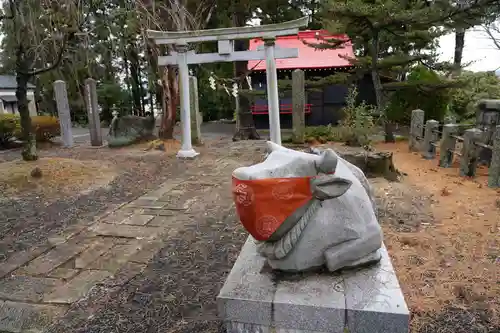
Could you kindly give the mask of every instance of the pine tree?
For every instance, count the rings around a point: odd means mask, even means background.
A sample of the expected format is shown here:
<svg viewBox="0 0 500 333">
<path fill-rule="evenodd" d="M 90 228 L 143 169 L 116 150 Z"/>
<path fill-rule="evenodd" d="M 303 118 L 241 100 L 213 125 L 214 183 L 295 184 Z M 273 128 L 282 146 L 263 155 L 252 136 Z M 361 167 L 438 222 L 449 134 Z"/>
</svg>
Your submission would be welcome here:
<svg viewBox="0 0 500 333">
<path fill-rule="evenodd" d="M 15 52 L 1 55 L 13 68 L 17 82 L 16 95 L 24 145 L 22 153 L 23 159 L 27 161 L 33 161 L 38 159 L 35 137 L 32 131 L 31 119 L 28 106 L 27 88 L 28 82 L 45 73 L 51 72 L 60 67 L 66 55 L 70 52 L 87 21 L 88 16 L 85 15 L 90 6 L 84 6 L 76 0 L 40 1 L 29 0 L 23 1 L 10 0 L 4 3 L 2 19 L 2 28 L 8 32 L 7 43 Z"/>
<path fill-rule="evenodd" d="M 377 109 L 383 120 L 386 133 L 386 141 L 394 143 L 394 137 L 390 124 L 384 115 L 388 100 L 387 95 L 388 88 L 395 89 L 397 85 L 383 87 L 381 80 L 383 74 L 393 76 L 395 72 L 418 62 L 428 63 L 434 60 L 430 51 L 435 47 L 437 38 L 446 33 L 453 24 L 462 23 L 467 17 L 480 16 L 485 8 L 498 5 L 496 0 L 479 0 L 471 1 L 465 6 L 458 8 L 449 1 L 402 0 L 351 0 L 347 1 L 327 0 L 322 10 L 324 27 L 334 35 L 345 33 L 349 36 L 349 40 L 327 39 L 320 45 L 314 45 L 319 48 L 336 48 L 343 47 L 347 43 L 352 43 L 355 48 L 356 58 L 350 61 L 356 66 L 356 73 L 361 74 L 370 73 L 372 79 L 376 97 Z M 398 87 L 403 88 L 404 84 Z"/>
</svg>

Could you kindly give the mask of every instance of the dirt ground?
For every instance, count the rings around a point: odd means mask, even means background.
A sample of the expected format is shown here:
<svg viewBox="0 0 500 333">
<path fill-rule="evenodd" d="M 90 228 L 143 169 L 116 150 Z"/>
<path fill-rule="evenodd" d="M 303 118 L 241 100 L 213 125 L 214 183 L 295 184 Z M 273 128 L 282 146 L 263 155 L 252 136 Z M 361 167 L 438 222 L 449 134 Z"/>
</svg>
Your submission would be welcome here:
<svg viewBox="0 0 500 333">
<path fill-rule="evenodd" d="M 391 183 L 378 179 L 374 183 L 381 210 L 381 221 L 384 228 L 385 238 L 398 276 L 413 317 L 412 323 L 414 332 L 500 332 L 499 318 L 500 312 L 500 191 L 487 188 L 487 169 L 481 169 L 476 180 L 459 177 L 458 167 L 448 169 L 438 168 L 438 160 L 425 160 L 417 153 L 409 153 L 407 143 L 402 142 L 394 145 L 378 144 L 377 150 L 393 151 L 395 166 L 406 175 L 401 183 Z"/>
<path fill-rule="evenodd" d="M 0 264 L 14 252 L 34 245 L 53 233 L 81 220 L 92 220 L 95 215 L 118 204 L 131 200 L 160 185 L 162 181 L 175 177 L 196 177 L 217 185 L 203 200 L 195 203 L 189 213 L 190 219 L 178 225 L 176 230 L 163 240 L 164 246 L 154 257 L 145 270 L 123 285 L 101 285 L 93 289 L 90 295 L 79 302 L 46 331 L 51 333 L 150 332 L 224 332 L 222 325 L 218 320 L 215 299 L 242 246 L 247 234 L 237 221 L 230 193 L 230 174 L 237 166 L 257 163 L 263 156 L 264 142 L 233 142 L 227 139 L 212 140 L 200 149 L 202 155 L 195 161 L 180 162 L 170 155 L 137 147 L 117 150 L 83 148 L 71 150 L 53 149 L 42 152 L 42 156 L 107 162 L 119 174 L 109 185 L 91 192 L 55 199 L 40 195 L 26 195 L 21 198 L 0 198 Z M 500 285 L 500 193 L 486 187 L 485 169 L 475 181 L 459 178 L 457 168 L 439 169 L 436 161 L 426 161 L 417 154 L 409 153 L 405 142 L 392 145 L 378 145 L 376 149 L 394 152 L 395 166 L 405 174 L 401 182 L 391 183 L 382 179 L 372 179 L 377 197 L 380 221 L 384 229 L 386 242 L 407 301 L 412 312 L 412 333 L 499 333 Z M 18 157 L 2 154 L 0 161 L 12 161 Z"/>
</svg>

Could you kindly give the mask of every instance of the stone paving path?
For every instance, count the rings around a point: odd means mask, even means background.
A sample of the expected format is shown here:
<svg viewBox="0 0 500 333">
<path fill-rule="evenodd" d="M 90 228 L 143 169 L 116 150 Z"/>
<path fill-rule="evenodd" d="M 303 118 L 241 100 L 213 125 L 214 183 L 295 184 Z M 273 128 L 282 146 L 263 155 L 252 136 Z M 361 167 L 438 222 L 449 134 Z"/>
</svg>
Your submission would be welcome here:
<svg viewBox="0 0 500 333">
<path fill-rule="evenodd" d="M 186 163 L 186 171 L 177 178 L 171 179 L 155 190 L 98 217 L 91 221 L 83 221 L 67 228 L 61 233 L 51 236 L 45 244 L 17 253 L 0 266 L 0 332 L 41 332 L 69 309 L 76 302 L 87 295 L 90 290 L 98 284 L 124 284 L 135 276 L 143 271 L 150 260 L 163 246 L 169 234 L 174 233 L 177 225 L 192 217 L 189 213 L 193 205 L 203 207 L 203 202 L 210 202 L 210 192 L 228 177 L 231 171 L 242 163 L 238 159 L 241 149 L 248 149 L 248 144 L 241 146 L 236 143 L 225 149 L 224 157 L 219 155 L 222 147 L 214 150 L 218 153 L 207 154 L 194 161 L 178 163 Z M 263 149 L 263 142 L 257 142 L 251 149 Z"/>
</svg>

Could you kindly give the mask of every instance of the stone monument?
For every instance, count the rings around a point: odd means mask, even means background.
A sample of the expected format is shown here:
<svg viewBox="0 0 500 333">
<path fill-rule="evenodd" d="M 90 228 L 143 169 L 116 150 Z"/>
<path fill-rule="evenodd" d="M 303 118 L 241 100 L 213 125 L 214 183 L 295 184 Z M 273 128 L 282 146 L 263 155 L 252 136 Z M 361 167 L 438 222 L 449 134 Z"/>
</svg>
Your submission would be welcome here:
<svg viewBox="0 0 500 333">
<path fill-rule="evenodd" d="M 310 153 L 294 151 L 269 142 L 269 154 L 264 162 L 248 167 L 239 168 L 233 172 L 233 196 L 240 221 L 250 234 L 218 297 L 218 310 L 228 333 L 272 332 L 333 333 L 407 333 L 409 329 L 409 313 L 395 273 L 383 242 L 381 229 L 377 220 L 374 196 L 367 179 L 360 169 L 343 159 L 331 149 Z"/>
<path fill-rule="evenodd" d="M 91 78 L 85 79 L 85 94 L 87 111 L 89 124 L 89 128 L 91 143 L 92 147 L 98 147 L 102 146 L 103 142 L 100 124 L 100 117 L 98 104 L 97 91 L 97 81 Z"/>
<path fill-rule="evenodd" d="M 72 130 L 72 126 L 70 110 L 67 93 L 66 84 L 63 80 L 58 80 L 54 82 L 54 91 L 57 108 L 61 131 L 61 135 L 64 146 L 69 148 L 74 145 Z"/>
</svg>

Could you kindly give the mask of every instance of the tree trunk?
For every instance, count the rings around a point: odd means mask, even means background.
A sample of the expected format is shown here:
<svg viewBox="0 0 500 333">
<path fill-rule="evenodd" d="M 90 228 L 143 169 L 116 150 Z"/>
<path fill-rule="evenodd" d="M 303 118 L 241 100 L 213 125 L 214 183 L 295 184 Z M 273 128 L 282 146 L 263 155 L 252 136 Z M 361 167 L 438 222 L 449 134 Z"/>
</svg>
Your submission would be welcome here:
<svg viewBox="0 0 500 333">
<path fill-rule="evenodd" d="M 135 45 L 132 45 L 129 50 L 130 62 L 130 73 L 131 83 L 133 102 L 134 107 L 133 107 L 135 115 L 141 116 L 142 110 L 141 100 L 140 77 L 140 71 L 139 56 L 136 49 L 135 50 Z"/>
<path fill-rule="evenodd" d="M 461 28 L 457 28 L 457 30 L 455 34 L 455 49 L 454 58 L 453 73 L 455 76 L 459 76 L 461 74 L 462 68 L 463 53 L 465 45 L 465 29 Z"/>
<path fill-rule="evenodd" d="M 16 79 L 17 83 L 16 94 L 22 132 L 23 145 L 22 156 L 24 161 L 34 161 L 38 159 L 36 148 L 36 138 L 32 130 L 32 125 L 29 110 L 29 103 L 27 97 L 27 87 L 30 76 L 25 74 L 31 70 L 31 65 L 25 57 L 25 51 L 23 45 L 18 46 L 16 65 Z"/>
<path fill-rule="evenodd" d="M 139 66 L 139 68 L 138 77 L 140 98 L 141 98 L 141 116 L 143 116 L 143 118 L 146 114 L 146 107 L 145 94 L 145 90 L 142 81 L 142 74 L 140 68 Z"/>
<path fill-rule="evenodd" d="M 106 67 L 104 73 L 104 82 L 110 82 L 110 83 L 115 81 L 115 74 L 113 69 L 112 60 L 112 55 L 111 51 L 107 51 L 103 56 L 104 57 L 103 61 Z M 110 124 L 113 117 L 112 112 L 112 107 L 113 99 L 108 96 L 107 95 L 102 106 L 101 120 L 109 124 Z"/>
<path fill-rule="evenodd" d="M 375 32 L 370 49 L 372 64 L 371 74 L 372 78 L 373 85 L 376 97 L 377 107 L 378 112 L 382 117 L 385 134 L 385 142 L 395 143 L 395 137 L 393 131 L 393 127 L 385 113 L 386 104 L 386 100 L 384 94 L 383 88 L 380 77 L 378 66 L 379 48 L 379 34 Z"/>
<path fill-rule="evenodd" d="M 148 41 L 147 44 L 146 57 L 147 55 L 147 62 L 149 66 L 149 85 L 150 103 L 151 111 L 154 115 L 154 111 L 156 108 L 156 103 L 159 103 L 161 100 L 161 87 L 158 83 L 159 75 L 158 77 L 159 70 L 157 60 L 157 56 L 158 52 L 154 52 L 156 46 Z"/>
<path fill-rule="evenodd" d="M 259 140 L 260 137 L 256 130 L 253 115 L 250 108 L 250 101 L 248 97 L 238 93 L 239 116 L 238 114 L 239 127 L 233 137 L 233 141 L 246 140 Z M 234 67 L 235 77 L 241 77 L 247 73 L 248 61 L 242 61 L 240 62 L 235 62 Z M 235 12 L 233 15 L 233 26 L 237 27 L 245 25 L 246 21 L 245 12 Z M 235 46 L 235 51 L 244 51 L 248 50 L 249 42 L 248 40 L 236 40 L 234 44 Z M 241 82 L 240 87 L 241 89 Z"/>
<path fill-rule="evenodd" d="M 163 86 L 162 107 L 163 111 L 160 130 L 159 135 L 160 138 L 166 140 L 173 139 L 173 134 L 176 120 L 177 100 L 178 91 L 177 86 L 177 80 L 175 70 L 172 66 L 165 66 L 163 72 L 163 77 L 162 82 Z"/>
<path fill-rule="evenodd" d="M 125 80 L 124 80 L 126 85 L 128 96 L 129 98 L 131 94 L 130 74 L 130 68 L 128 56 L 126 48 L 124 48 L 123 55 L 123 62 L 125 73 Z M 135 110 L 132 110 L 132 115 L 134 111 Z"/>
<path fill-rule="evenodd" d="M 396 168 L 393 161 L 393 153 L 387 152 L 370 152 L 346 149 L 346 150 L 340 149 L 338 152 L 340 156 L 362 170 L 368 178 L 383 177 L 390 181 L 398 181 L 400 173 Z"/>
</svg>

